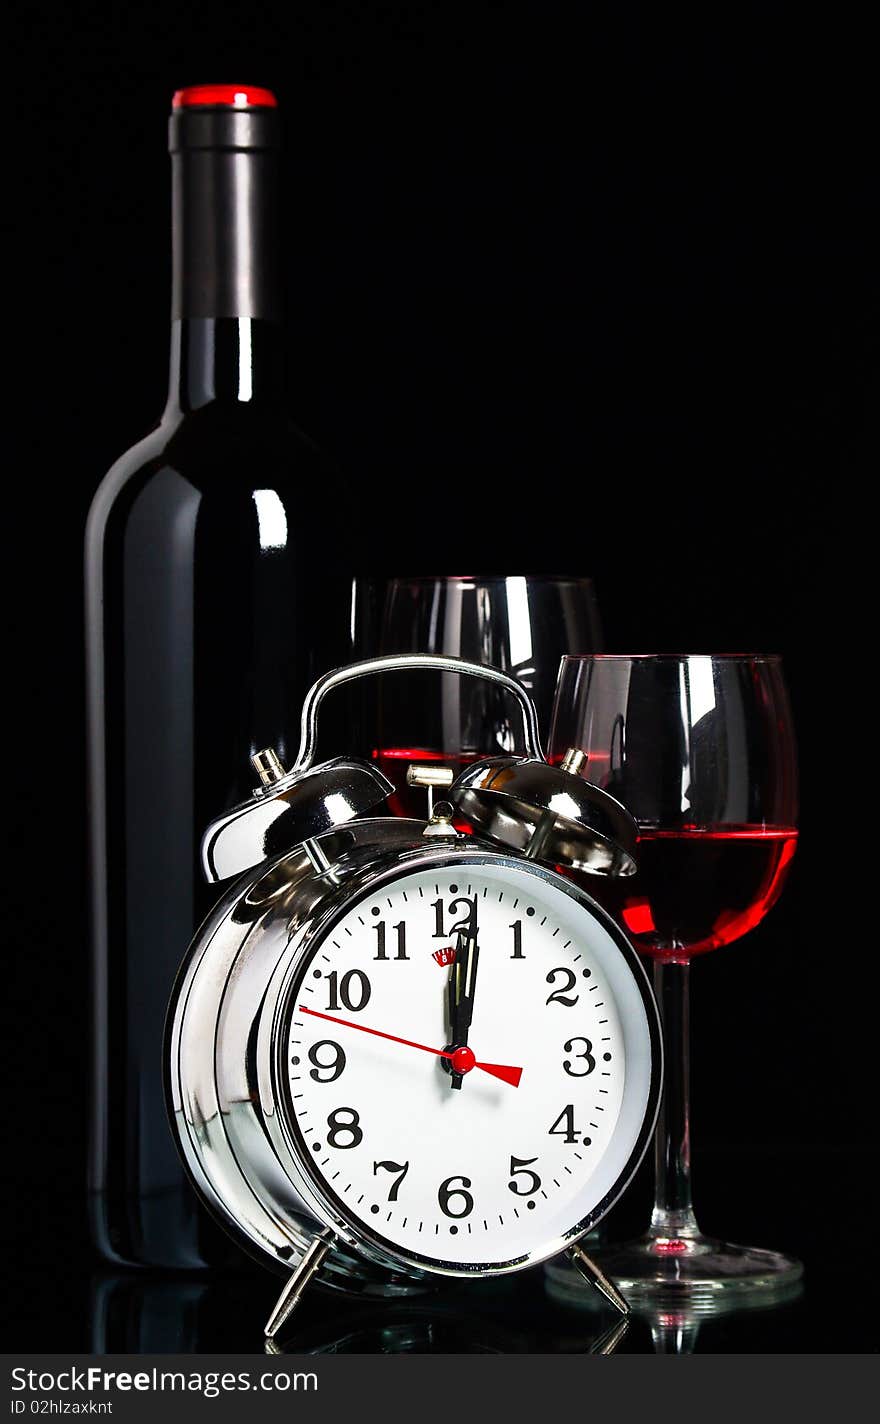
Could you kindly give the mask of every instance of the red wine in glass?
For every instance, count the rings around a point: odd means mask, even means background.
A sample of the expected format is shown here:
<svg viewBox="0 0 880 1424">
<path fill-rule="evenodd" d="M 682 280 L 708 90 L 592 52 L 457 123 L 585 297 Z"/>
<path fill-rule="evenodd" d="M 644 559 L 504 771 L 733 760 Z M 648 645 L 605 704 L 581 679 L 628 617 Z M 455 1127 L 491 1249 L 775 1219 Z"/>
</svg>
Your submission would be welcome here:
<svg viewBox="0 0 880 1424">
<path fill-rule="evenodd" d="M 586 889 L 619 921 L 641 952 L 661 959 L 686 959 L 733 942 L 755 927 L 776 902 L 783 888 L 797 844 L 797 831 L 793 826 L 723 825 L 687 825 L 671 830 L 643 828 L 639 836 L 637 873 L 629 878 L 591 877 Z"/>
</svg>

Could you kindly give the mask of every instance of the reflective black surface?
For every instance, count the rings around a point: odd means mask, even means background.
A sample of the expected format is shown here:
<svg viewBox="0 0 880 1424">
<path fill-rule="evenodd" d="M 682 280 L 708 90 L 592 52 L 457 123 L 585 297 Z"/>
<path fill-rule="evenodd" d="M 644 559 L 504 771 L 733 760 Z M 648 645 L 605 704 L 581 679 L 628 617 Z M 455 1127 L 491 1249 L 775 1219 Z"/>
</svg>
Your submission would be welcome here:
<svg viewBox="0 0 880 1424">
<path fill-rule="evenodd" d="M 865 1352 L 879 1347 L 874 1285 L 880 1261 L 876 1242 L 865 1237 L 856 1256 L 846 1248 L 853 1225 L 866 1222 L 874 1206 L 874 1185 L 866 1172 L 853 1172 L 850 1153 L 745 1151 L 697 1153 L 704 1218 L 710 1230 L 719 1220 L 735 1239 L 783 1249 L 799 1256 L 806 1266 L 802 1289 L 785 1300 L 756 1295 L 736 1309 L 720 1315 L 640 1311 L 615 1346 L 615 1353 Z M 262 1327 L 278 1295 L 279 1279 L 244 1264 L 240 1273 L 183 1274 L 103 1271 L 85 1248 L 75 1245 L 59 1267 L 52 1228 L 75 1225 L 75 1201 L 54 1200 L 48 1191 L 22 1204 L 19 1239 L 8 1265 L 6 1349 L 108 1352 L 264 1352 Z M 367 1302 L 317 1288 L 309 1291 L 278 1344 L 287 1353 L 501 1352 L 587 1352 L 597 1349 L 618 1318 L 596 1293 L 584 1286 L 577 1303 L 561 1300 L 541 1267 L 495 1282 L 456 1283 L 407 1301 Z M 642 1226 L 650 1203 L 650 1169 L 644 1167 L 632 1191 L 608 1219 L 608 1233 L 630 1235 Z M 847 1203 L 844 1227 L 833 1215 L 833 1202 Z M 51 1279 L 51 1306 L 47 1309 L 46 1288 Z"/>
</svg>

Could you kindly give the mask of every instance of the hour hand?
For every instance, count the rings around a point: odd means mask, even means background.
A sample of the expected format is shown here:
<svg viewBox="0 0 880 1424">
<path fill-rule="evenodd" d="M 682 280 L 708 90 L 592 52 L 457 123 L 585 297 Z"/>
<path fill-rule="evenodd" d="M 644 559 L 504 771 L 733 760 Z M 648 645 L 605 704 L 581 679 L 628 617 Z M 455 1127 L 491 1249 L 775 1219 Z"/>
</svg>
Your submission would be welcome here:
<svg viewBox="0 0 880 1424">
<path fill-rule="evenodd" d="M 479 955 L 479 950 L 475 931 L 459 930 L 458 944 L 448 983 L 448 1007 L 450 1030 L 450 1050 L 467 1046 L 472 1016 Z M 461 1089 L 463 1080 L 462 1074 L 450 1068 L 452 1089 Z"/>
</svg>

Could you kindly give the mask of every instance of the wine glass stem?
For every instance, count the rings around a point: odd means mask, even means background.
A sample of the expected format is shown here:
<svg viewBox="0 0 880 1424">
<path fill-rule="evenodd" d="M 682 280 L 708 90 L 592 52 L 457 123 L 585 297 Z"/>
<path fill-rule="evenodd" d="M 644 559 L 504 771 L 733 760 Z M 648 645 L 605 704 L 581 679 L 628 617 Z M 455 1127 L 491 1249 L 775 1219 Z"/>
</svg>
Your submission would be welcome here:
<svg viewBox="0 0 880 1424">
<path fill-rule="evenodd" d="M 690 1152 L 690 1046 L 689 963 L 654 960 L 654 987 L 662 1021 L 664 1045 L 664 1091 L 655 1137 L 655 1197 L 650 1234 L 655 1239 L 685 1239 L 700 1234 L 692 1207 Z"/>
</svg>

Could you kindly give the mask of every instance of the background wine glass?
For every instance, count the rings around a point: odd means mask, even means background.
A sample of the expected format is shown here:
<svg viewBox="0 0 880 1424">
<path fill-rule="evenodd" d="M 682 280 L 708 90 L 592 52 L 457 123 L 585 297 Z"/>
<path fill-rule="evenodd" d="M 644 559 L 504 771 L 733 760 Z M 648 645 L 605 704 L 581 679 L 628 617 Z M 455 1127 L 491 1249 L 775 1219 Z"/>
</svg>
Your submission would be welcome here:
<svg viewBox="0 0 880 1424">
<path fill-rule="evenodd" d="M 655 1141 L 655 1204 L 648 1234 L 636 1242 L 599 1249 L 603 1266 L 629 1295 L 693 1295 L 787 1287 L 801 1274 L 800 1264 L 772 1251 L 726 1244 L 701 1235 L 693 1210 L 690 1163 L 689 1088 L 689 964 L 692 957 L 733 942 L 759 923 L 781 893 L 797 843 L 797 773 L 790 707 L 779 658 L 744 654 L 725 656 L 669 655 L 566 657 L 561 665 L 549 745 L 550 760 L 559 760 L 572 745 L 587 753 L 582 774 L 617 797 L 638 820 L 640 832 L 637 874 L 626 880 L 590 877 L 587 890 L 618 919 L 640 950 L 654 960 L 654 984 L 664 1024 L 665 1090 Z"/>
<path fill-rule="evenodd" d="M 547 736 L 560 657 L 566 653 L 590 653 L 601 648 L 601 627 L 593 582 L 585 578 L 548 576 L 459 576 L 359 579 L 355 594 L 356 640 L 359 656 L 412 652 L 452 655 L 501 668 L 519 680 L 535 700 L 543 737 Z M 512 753 L 520 747 L 517 713 L 508 696 L 488 683 L 447 674 L 429 675 L 423 672 L 376 680 L 366 694 L 375 700 L 364 711 L 373 732 L 371 753 L 399 790 L 388 802 L 397 815 L 424 816 L 427 804 L 424 789 L 406 787 L 406 768 L 412 762 L 439 762 L 457 771 L 479 757 Z"/>
</svg>

